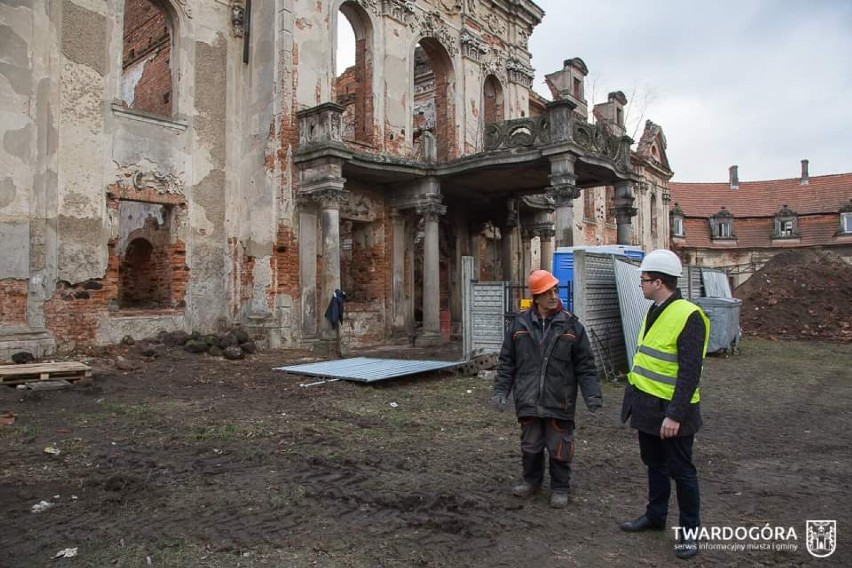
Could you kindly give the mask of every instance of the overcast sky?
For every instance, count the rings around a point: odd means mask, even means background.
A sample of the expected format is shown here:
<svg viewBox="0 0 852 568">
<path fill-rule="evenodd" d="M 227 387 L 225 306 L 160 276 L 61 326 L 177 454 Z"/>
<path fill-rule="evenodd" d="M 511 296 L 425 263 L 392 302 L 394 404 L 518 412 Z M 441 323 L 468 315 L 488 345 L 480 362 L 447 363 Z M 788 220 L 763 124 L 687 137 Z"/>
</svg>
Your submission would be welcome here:
<svg viewBox="0 0 852 568">
<path fill-rule="evenodd" d="M 852 0 L 534 0 L 546 13 L 543 23 L 535 29 L 529 45 L 536 71 L 535 90 L 550 99 L 543 75 L 561 69 L 563 60 L 580 56 L 591 71 L 586 80 L 586 96 L 590 106 L 605 101 L 608 93 L 620 89 L 630 100 L 627 117 L 628 126 L 641 125 L 634 138 L 638 142 L 645 119 L 661 124 L 668 143 L 667 152 L 676 181 L 728 181 L 728 166 L 738 164 L 740 181 L 799 177 L 801 159 L 809 159 L 811 176 L 852 172 Z M 354 63 L 354 53 L 342 47 L 355 44 L 350 27 L 340 26 L 339 70 Z"/>
<path fill-rule="evenodd" d="M 609 91 L 620 90 L 634 101 L 627 118 L 635 122 L 647 100 L 644 117 L 661 125 L 668 143 L 667 152 L 676 181 L 727 181 L 729 165 L 738 164 L 740 181 L 799 177 L 801 159 L 809 158 L 811 176 L 852 172 L 852 0 L 535 0 L 547 13 L 529 41 L 536 73 L 535 90 L 549 98 L 543 75 L 561 69 L 563 60 L 580 56 L 589 68 L 585 95 L 595 92 L 595 102 L 604 102 Z"/>
</svg>

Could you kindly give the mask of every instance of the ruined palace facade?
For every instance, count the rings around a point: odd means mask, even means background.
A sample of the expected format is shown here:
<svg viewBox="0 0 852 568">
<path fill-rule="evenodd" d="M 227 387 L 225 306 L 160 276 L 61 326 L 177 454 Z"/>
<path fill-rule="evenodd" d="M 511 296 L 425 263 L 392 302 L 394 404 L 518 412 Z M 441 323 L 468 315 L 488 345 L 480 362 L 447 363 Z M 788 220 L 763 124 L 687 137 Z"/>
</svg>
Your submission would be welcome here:
<svg viewBox="0 0 852 568">
<path fill-rule="evenodd" d="M 613 118 L 590 121 L 583 91 L 585 64 L 576 57 L 547 78 L 555 99 L 538 107 L 530 104 L 533 75 L 527 41 L 544 13 L 529 0 L 229 0 L 29 0 L 0 3 L 3 49 L 0 55 L 0 232 L 7 250 L 0 258 L 0 350 L 27 349 L 41 355 L 57 348 L 107 344 L 175 329 L 209 331 L 239 322 L 275 347 L 375 343 L 416 334 L 423 341 L 438 341 L 448 322 L 461 321 L 460 257 L 473 256 L 479 278 L 522 281 L 534 262 L 547 267 L 554 246 L 580 244 L 582 214 L 573 213 L 584 188 L 611 186 L 611 224 L 617 241 L 633 245 L 634 190 L 642 181 L 629 139 Z M 351 25 L 355 38 L 355 66 L 336 70 L 337 27 Z M 334 330 L 322 315 L 337 288 L 348 294 L 343 329 Z"/>
</svg>

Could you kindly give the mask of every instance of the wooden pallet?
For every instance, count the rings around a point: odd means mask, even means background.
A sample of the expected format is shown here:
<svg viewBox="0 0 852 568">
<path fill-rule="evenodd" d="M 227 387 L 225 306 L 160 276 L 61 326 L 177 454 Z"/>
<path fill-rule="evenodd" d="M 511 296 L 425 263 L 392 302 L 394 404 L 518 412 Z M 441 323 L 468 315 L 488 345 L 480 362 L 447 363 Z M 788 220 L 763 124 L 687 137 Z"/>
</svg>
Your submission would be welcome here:
<svg viewBox="0 0 852 568">
<path fill-rule="evenodd" d="M 58 380 L 63 380 L 71 382 L 91 382 L 92 371 L 90 367 L 78 362 L 56 362 L 54 363 L 43 363 L 8 365 L 0 365 L 0 385 L 13 385 L 39 381 Z"/>
</svg>

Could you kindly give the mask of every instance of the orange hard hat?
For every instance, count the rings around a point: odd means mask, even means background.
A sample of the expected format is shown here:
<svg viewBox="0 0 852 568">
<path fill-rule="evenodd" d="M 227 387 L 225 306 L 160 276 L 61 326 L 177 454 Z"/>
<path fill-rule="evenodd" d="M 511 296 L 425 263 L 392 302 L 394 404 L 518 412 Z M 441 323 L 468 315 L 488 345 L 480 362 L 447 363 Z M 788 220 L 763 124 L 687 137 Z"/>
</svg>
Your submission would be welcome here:
<svg viewBox="0 0 852 568">
<path fill-rule="evenodd" d="M 531 292 L 534 296 L 541 294 L 549 290 L 559 284 L 559 280 L 546 270 L 535 270 L 530 274 L 529 281 L 529 285 Z"/>
</svg>

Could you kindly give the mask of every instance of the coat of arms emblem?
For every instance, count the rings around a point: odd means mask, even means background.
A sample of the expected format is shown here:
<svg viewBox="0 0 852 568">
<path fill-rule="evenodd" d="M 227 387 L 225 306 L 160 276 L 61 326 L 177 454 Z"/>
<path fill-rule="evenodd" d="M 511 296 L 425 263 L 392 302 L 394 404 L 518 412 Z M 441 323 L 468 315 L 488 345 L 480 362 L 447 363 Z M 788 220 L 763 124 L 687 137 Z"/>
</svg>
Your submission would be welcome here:
<svg viewBox="0 0 852 568">
<path fill-rule="evenodd" d="M 813 557 L 822 558 L 830 556 L 836 550 L 837 533 L 836 520 L 808 520 L 806 525 L 807 529 L 806 538 L 807 550 Z"/>
</svg>

